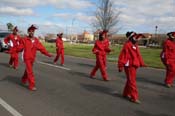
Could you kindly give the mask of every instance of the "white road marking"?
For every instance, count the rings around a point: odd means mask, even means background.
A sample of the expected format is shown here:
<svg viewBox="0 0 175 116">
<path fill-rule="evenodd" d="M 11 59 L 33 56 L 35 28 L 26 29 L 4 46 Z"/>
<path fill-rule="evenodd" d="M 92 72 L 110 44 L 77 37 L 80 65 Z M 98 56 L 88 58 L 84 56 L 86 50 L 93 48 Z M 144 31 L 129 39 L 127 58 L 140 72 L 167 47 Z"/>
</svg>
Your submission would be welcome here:
<svg viewBox="0 0 175 116">
<path fill-rule="evenodd" d="M 1 105 L 14 116 L 22 116 L 22 114 L 21 114 L 8 104 L 1 98 L 0 99 L 0 105 Z"/>
<path fill-rule="evenodd" d="M 62 69 L 66 70 L 70 70 L 72 69 L 61 66 L 53 65 L 51 64 L 38 61 L 36 62 L 38 63 L 50 66 Z"/>
</svg>

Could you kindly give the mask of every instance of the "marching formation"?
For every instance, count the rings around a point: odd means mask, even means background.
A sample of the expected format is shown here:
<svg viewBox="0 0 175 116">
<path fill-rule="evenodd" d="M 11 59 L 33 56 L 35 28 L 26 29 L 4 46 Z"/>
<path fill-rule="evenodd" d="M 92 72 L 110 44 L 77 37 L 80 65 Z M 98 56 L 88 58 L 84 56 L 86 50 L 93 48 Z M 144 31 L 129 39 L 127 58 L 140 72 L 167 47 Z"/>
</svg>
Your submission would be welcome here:
<svg viewBox="0 0 175 116">
<path fill-rule="evenodd" d="M 21 79 L 21 83 L 26 86 L 28 85 L 28 89 L 32 91 L 36 91 L 35 77 L 33 71 L 33 65 L 35 61 L 36 53 L 38 51 L 39 51 L 43 54 L 49 57 L 53 57 L 53 55 L 49 53 L 38 39 L 34 35 L 35 31 L 37 27 L 33 25 L 32 25 L 27 29 L 28 35 L 24 37 L 23 38 L 18 35 L 18 30 L 17 26 L 13 29 L 13 33 L 7 36 L 4 40 L 5 44 L 9 44 L 10 49 L 5 52 L 10 54 L 10 56 L 9 65 L 15 69 L 19 68 L 18 67 L 18 56 L 19 52 L 22 52 L 23 60 L 25 64 L 25 71 Z M 144 35 L 131 31 L 132 32 L 127 32 L 126 35 L 127 40 L 124 44 L 122 49 L 120 52 L 117 65 L 118 69 L 119 73 L 120 72 L 124 71 L 126 75 L 127 80 L 123 91 L 123 97 L 130 100 L 130 101 L 138 104 L 142 102 L 140 102 L 137 88 L 136 80 L 137 70 L 140 67 L 146 67 L 146 65 L 143 60 L 139 50 L 138 44 L 137 44 L 140 39 L 145 37 L 144 36 Z M 96 56 L 96 63 L 94 67 L 90 73 L 90 78 L 95 78 L 96 73 L 99 68 L 104 81 L 108 81 L 111 79 L 108 77 L 107 70 L 107 55 L 114 50 L 110 50 L 110 45 L 108 37 L 108 31 L 106 30 L 102 30 L 104 31 L 99 32 L 99 36 L 98 40 L 96 40 L 93 48 L 92 51 Z M 163 63 L 166 67 L 166 72 L 165 85 L 169 88 L 173 86 L 173 83 L 175 75 L 175 32 L 171 32 L 167 34 L 168 38 L 165 41 L 163 45 L 163 49 L 160 56 Z M 56 56 L 54 59 L 53 63 L 56 64 L 60 56 L 61 56 L 61 58 L 60 62 L 61 66 L 64 66 L 64 46 L 62 38 L 63 34 L 64 33 L 59 33 L 58 35 L 57 33 L 56 44 Z"/>
<path fill-rule="evenodd" d="M 18 42 L 21 44 L 12 47 L 10 49 L 8 52 L 13 55 L 14 53 L 17 54 L 20 52 L 22 52 L 23 62 L 24 60 L 25 66 L 26 68 L 21 80 L 22 84 L 26 85 L 28 81 L 29 87 L 28 85 L 29 90 L 34 91 L 36 90 L 35 83 L 35 79 L 33 71 L 33 66 L 35 59 L 37 50 L 38 51 L 39 51 L 43 54 L 49 57 L 52 57 L 52 55 L 48 53 L 44 47 L 40 42 L 34 35 L 34 31 L 38 28 L 33 25 L 32 25 L 28 28 L 27 32 L 28 30 L 28 36 L 25 37 Z M 16 62 L 14 61 L 17 59 L 13 58 L 11 62 L 11 60 L 10 58 L 11 63 L 12 62 Z M 15 45 L 16 41 L 12 41 L 13 44 Z M 15 30 L 14 28 L 14 31 L 17 31 L 17 26 Z M 16 38 L 13 36 L 12 36 L 12 37 Z M 13 40 L 12 38 L 11 40 Z M 15 66 L 14 68 L 16 68 Z"/>
</svg>

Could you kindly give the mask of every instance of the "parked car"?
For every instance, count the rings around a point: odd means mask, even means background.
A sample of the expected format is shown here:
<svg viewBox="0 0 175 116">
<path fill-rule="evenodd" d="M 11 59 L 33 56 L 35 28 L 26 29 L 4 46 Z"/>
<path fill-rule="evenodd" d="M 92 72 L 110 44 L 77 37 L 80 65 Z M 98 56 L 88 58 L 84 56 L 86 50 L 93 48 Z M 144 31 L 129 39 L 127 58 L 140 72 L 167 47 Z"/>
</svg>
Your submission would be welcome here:
<svg viewBox="0 0 175 116">
<path fill-rule="evenodd" d="M 45 42 L 51 43 L 55 43 L 56 39 L 45 39 Z"/>
<path fill-rule="evenodd" d="M 11 33 L 12 32 L 6 31 L 0 31 L 0 52 L 2 52 L 4 50 L 8 50 L 9 48 L 8 44 L 5 44 L 4 39 L 5 37 Z"/>
</svg>

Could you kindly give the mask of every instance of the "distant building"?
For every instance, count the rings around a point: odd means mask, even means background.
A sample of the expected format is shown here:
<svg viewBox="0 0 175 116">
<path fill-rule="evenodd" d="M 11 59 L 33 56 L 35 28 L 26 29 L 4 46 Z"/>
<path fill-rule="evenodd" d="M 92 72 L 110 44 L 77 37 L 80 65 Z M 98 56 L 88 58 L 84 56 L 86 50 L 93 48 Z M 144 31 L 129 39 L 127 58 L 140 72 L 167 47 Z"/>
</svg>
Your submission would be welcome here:
<svg viewBox="0 0 175 116">
<path fill-rule="evenodd" d="M 147 33 L 140 33 L 142 34 L 146 37 L 142 38 L 139 42 L 139 45 L 141 45 L 149 47 L 155 46 L 160 47 L 165 39 L 166 39 L 166 34 L 156 34 L 158 35 Z M 127 39 L 125 35 L 126 34 L 118 34 L 114 35 L 113 34 L 110 38 L 109 36 L 109 40 L 110 40 L 112 44 L 122 44 L 127 41 Z"/>
<path fill-rule="evenodd" d="M 57 35 L 58 34 L 54 34 L 48 33 L 50 34 L 47 34 L 43 37 L 40 36 L 41 41 L 50 42 L 51 43 L 56 41 Z M 62 40 L 66 42 L 69 42 L 71 40 L 65 37 L 66 36 L 68 37 L 68 36 L 63 34 Z"/>
<path fill-rule="evenodd" d="M 139 41 L 139 44 L 145 46 L 149 46 L 150 40 L 151 39 L 153 35 L 149 33 L 140 33 L 144 35 L 144 38 L 141 39 L 141 41 Z"/>
<path fill-rule="evenodd" d="M 46 34 L 45 37 L 44 37 L 46 42 L 55 42 L 56 38 L 56 34 L 54 34 L 48 33 L 50 34 Z"/>
<path fill-rule="evenodd" d="M 110 43 L 118 44 L 122 44 L 127 41 L 126 35 L 124 34 L 115 34 L 117 35 L 113 35 L 108 39 L 112 42 Z M 146 37 L 140 40 L 142 41 L 139 41 L 139 44 L 142 45 L 146 45 L 147 44 L 147 40 L 148 42 L 151 37 L 152 39 L 152 34 L 146 33 L 140 33 L 142 34 Z"/>
<path fill-rule="evenodd" d="M 94 40 L 97 40 L 99 37 L 99 32 L 102 30 L 99 29 L 97 30 L 93 33 L 94 35 Z"/>
<path fill-rule="evenodd" d="M 127 37 L 126 39 L 125 34 L 115 34 L 117 35 L 112 35 L 109 37 L 109 41 L 111 41 L 111 44 L 123 44 L 126 40 L 127 42 Z"/>
<path fill-rule="evenodd" d="M 84 39 L 84 43 L 85 42 L 93 41 L 94 39 L 94 35 L 93 35 L 86 31 L 84 31 L 83 35 Z"/>
<path fill-rule="evenodd" d="M 91 34 L 85 30 L 83 33 L 77 36 L 77 40 L 80 42 L 86 43 L 90 43 L 90 42 L 94 41 L 94 36 L 95 35 Z"/>
</svg>

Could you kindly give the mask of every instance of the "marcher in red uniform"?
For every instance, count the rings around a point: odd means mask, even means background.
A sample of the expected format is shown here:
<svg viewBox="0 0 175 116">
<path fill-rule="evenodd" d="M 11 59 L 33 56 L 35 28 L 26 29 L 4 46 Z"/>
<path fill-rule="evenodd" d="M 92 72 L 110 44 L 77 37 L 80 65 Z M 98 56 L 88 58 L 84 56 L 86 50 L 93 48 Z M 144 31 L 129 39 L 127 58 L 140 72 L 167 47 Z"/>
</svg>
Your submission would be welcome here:
<svg viewBox="0 0 175 116">
<path fill-rule="evenodd" d="M 57 34 L 58 38 L 57 36 L 56 43 L 56 54 L 57 52 L 55 59 L 54 60 L 54 64 L 56 64 L 57 60 L 58 60 L 60 55 L 61 55 L 61 64 L 63 67 L 64 63 L 64 47 L 62 38 L 63 34 L 64 33 Z"/>
<path fill-rule="evenodd" d="M 175 75 L 175 32 L 171 32 L 167 34 L 168 38 L 165 41 L 163 45 L 163 49 L 161 53 L 161 59 L 164 64 L 166 67 L 166 72 L 165 85 L 169 88 L 173 86 L 173 83 Z"/>
<path fill-rule="evenodd" d="M 108 81 L 109 80 L 107 75 L 106 68 L 104 62 L 104 56 L 106 52 L 110 52 L 110 49 L 105 47 L 104 44 L 105 33 L 104 32 L 100 32 L 99 36 L 99 40 L 96 40 L 93 50 L 92 50 L 93 52 L 96 56 L 96 66 L 95 66 L 90 74 L 90 77 L 93 78 L 94 78 L 95 75 L 97 70 L 100 69 L 102 76 L 104 81 Z"/>
<path fill-rule="evenodd" d="M 110 45 L 108 37 L 108 30 L 103 30 L 104 35 L 105 35 L 104 41 L 103 44 L 104 42 L 104 47 L 107 49 L 109 49 L 109 45 Z M 107 68 L 107 54 L 109 54 L 109 52 L 107 50 L 104 55 L 104 61 L 103 59 L 105 67 Z"/>
<path fill-rule="evenodd" d="M 23 59 L 26 66 L 26 68 L 24 74 L 22 78 L 22 83 L 25 84 L 28 82 L 29 84 L 29 90 L 34 91 L 36 90 L 35 84 L 35 80 L 33 72 L 33 64 L 35 60 L 37 50 L 38 51 L 39 51 L 43 54 L 49 57 L 53 56 L 52 55 L 48 53 L 44 47 L 36 37 L 34 37 L 34 33 L 37 28 L 33 25 L 31 25 L 28 29 L 28 36 L 24 37 L 21 42 L 20 46 L 18 47 L 18 51 L 22 51 L 23 49 Z"/>
<path fill-rule="evenodd" d="M 20 36 L 17 34 L 18 30 L 17 26 L 13 29 L 13 33 L 8 35 L 4 40 L 5 43 L 8 44 L 9 44 L 10 50 L 8 51 L 12 51 L 8 53 L 10 53 L 10 58 L 9 63 L 10 67 L 14 67 L 12 68 L 17 69 L 18 65 L 18 51 L 17 53 L 16 49 L 20 42 Z"/>
<path fill-rule="evenodd" d="M 138 35 L 134 32 L 128 32 L 127 31 L 126 36 L 129 40 L 125 43 L 120 53 L 118 60 L 118 66 L 119 72 L 122 72 L 124 68 L 126 74 L 127 80 L 126 84 L 124 89 L 123 96 L 130 99 L 132 102 L 136 103 L 140 103 L 140 102 L 138 98 L 138 93 L 136 83 L 136 74 L 137 68 L 145 66 L 144 62 L 143 61 L 138 47 L 137 42 L 142 36 L 143 35 L 139 34 Z"/>
</svg>

